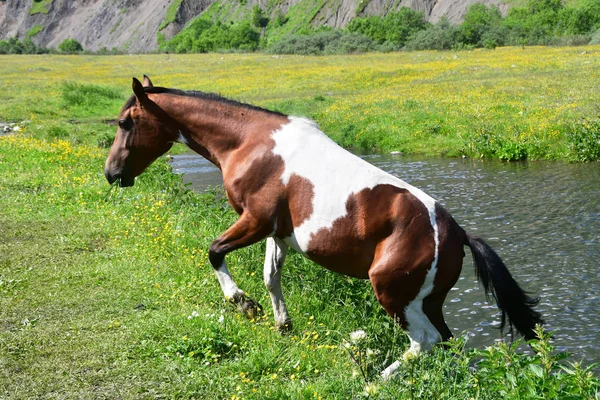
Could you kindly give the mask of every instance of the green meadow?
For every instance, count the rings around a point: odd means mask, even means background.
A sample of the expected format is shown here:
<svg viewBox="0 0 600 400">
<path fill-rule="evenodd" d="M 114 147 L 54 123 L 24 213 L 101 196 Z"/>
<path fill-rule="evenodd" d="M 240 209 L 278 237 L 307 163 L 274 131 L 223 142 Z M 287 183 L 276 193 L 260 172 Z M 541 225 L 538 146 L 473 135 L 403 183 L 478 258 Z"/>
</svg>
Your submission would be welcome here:
<svg viewBox="0 0 600 400">
<path fill-rule="evenodd" d="M 240 54 L 92 56 L 1 56 L 1 122 L 20 122 L 27 119 L 29 129 L 37 135 L 86 142 L 110 142 L 115 130 L 104 121 L 114 119 L 124 101 L 131 93 L 131 77 L 146 74 L 153 78 L 155 85 L 213 92 L 241 101 L 316 120 L 328 135 L 345 147 L 386 152 L 392 151 L 433 156 L 462 156 L 508 160 L 537 159 L 591 161 L 600 159 L 600 91 L 594 89 L 594 82 L 600 81 L 600 45 L 593 46 L 552 48 L 535 47 L 451 52 L 428 52 L 372 53 L 350 56 L 278 56 L 259 54 Z"/>
<path fill-rule="evenodd" d="M 478 52 L 373 54 L 348 57 L 278 57 L 245 54 L 113 56 L 0 56 L 0 122 L 15 123 L 19 130 L 0 137 L 0 398 L 78 399 L 83 398 L 299 399 L 422 398 L 472 399 L 599 398 L 600 385 L 594 365 L 583 365 L 554 350 L 546 335 L 528 355 L 509 342 L 471 350 L 461 338 L 402 365 L 395 379 L 382 383 L 378 373 L 403 354 L 409 340 L 380 307 L 368 282 L 333 274 L 292 253 L 287 259 L 281 280 L 295 328 L 285 336 L 275 331 L 270 301 L 262 279 L 264 243 L 229 254 L 228 263 L 237 284 L 265 307 L 265 315 L 250 321 L 225 301 L 206 255 L 210 243 L 236 219 L 219 188 L 200 194 L 189 191 L 163 157 L 137 179 L 134 188 L 110 188 L 103 175 L 103 165 L 116 128 L 113 122 L 131 90 L 131 77 L 147 73 L 157 85 L 217 92 L 239 100 L 313 118 L 337 141 L 345 146 L 408 153 L 499 158 L 524 151 L 529 158 L 572 159 L 594 158 L 594 141 L 573 142 L 567 127 L 588 125 L 585 138 L 594 137 L 599 91 L 590 89 L 597 79 L 598 47 L 549 49 L 502 49 Z M 366 338 L 353 342 L 350 333 L 364 329 Z"/>
</svg>

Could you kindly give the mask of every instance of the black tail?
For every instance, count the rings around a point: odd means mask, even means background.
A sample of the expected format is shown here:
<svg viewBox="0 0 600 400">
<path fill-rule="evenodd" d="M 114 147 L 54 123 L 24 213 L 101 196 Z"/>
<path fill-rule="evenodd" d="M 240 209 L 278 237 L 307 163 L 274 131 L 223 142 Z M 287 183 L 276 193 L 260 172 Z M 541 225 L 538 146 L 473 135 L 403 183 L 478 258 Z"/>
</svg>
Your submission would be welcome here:
<svg viewBox="0 0 600 400">
<path fill-rule="evenodd" d="M 537 324 L 544 324 L 540 314 L 532 308 L 539 303 L 539 299 L 531 297 L 521 288 L 511 275 L 507 268 L 496 252 L 480 238 L 471 236 L 467 232 L 466 237 L 467 241 L 465 244 L 471 248 L 476 275 L 483 285 L 487 298 L 491 293 L 502 313 L 501 330 L 505 327 L 507 318 L 511 333 L 513 326 L 528 340 L 537 338 L 534 329 Z"/>
</svg>

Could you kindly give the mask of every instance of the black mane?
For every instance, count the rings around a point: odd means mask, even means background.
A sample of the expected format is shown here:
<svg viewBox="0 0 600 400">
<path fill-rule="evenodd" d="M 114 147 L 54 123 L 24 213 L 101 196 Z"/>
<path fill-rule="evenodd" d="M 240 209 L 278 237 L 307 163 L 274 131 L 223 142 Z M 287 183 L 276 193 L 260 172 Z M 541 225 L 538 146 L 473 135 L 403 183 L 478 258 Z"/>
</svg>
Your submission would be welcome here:
<svg viewBox="0 0 600 400">
<path fill-rule="evenodd" d="M 151 94 L 167 94 L 197 98 L 205 100 L 218 102 L 224 104 L 256 111 L 285 116 L 286 115 L 276 111 L 269 110 L 248 104 L 225 98 L 217 94 L 198 91 L 187 91 L 176 89 L 154 86 L 149 87 L 144 87 L 144 92 Z M 132 107 L 136 101 L 135 95 L 132 95 L 125 104 L 122 109 L 122 112 Z"/>
</svg>

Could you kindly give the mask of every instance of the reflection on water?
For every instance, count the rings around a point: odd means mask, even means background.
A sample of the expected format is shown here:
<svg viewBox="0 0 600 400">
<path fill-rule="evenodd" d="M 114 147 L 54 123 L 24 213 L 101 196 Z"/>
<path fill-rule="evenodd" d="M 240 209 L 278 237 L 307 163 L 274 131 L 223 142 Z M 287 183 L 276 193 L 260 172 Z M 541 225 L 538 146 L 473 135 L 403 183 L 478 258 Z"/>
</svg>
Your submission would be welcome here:
<svg viewBox="0 0 600 400">
<path fill-rule="evenodd" d="M 542 296 L 538 309 L 543 313 L 547 329 L 555 332 L 555 346 L 575 355 L 574 360 L 582 359 L 588 362 L 600 362 L 600 164 L 570 164 L 543 162 L 507 163 L 473 160 L 422 158 L 372 154 L 360 156 L 369 162 L 422 189 L 443 204 L 464 229 L 484 238 L 501 256 L 522 286 Z M 445 306 L 447 323 L 456 334 L 467 331 L 472 346 L 484 346 L 501 337 L 495 327 L 499 325 L 498 308 L 487 303 L 475 279 L 469 252 L 466 248 L 467 255 L 461 278 L 449 294 Z M 185 174 L 184 180 L 191 183 L 195 190 L 222 183 L 219 171 L 198 155 L 174 156 L 173 165 L 175 172 Z"/>
</svg>

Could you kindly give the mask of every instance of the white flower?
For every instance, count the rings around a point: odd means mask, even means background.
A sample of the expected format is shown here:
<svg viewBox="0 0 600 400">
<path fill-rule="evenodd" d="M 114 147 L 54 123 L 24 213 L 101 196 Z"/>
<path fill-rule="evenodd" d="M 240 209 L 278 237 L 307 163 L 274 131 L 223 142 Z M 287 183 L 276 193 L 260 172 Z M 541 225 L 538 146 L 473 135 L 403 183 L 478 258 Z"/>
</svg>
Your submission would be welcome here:
<svg viewBox="0 0 600 400">
<path fill-rule="evenodd" d="M 356 343 L 366 339 L 367 336 L 364 330 L 358 330 L 351 333 L 350 334 L 350 338 L 352 342 Z"/>
<path fill-rule="evenodd" d="M 365 393 L 369 396 L 376 395 L 378 392 L 378 386 L 375 384 L 371 383 L 371 384 L 366 385 L 365 389 Z"/>
<path fill-rule="evenodd" d="M 218 318 L 218 322 L 221 323 L 223 323 L 224 319 L 224 316 L 222 315 Z"/>
</svg>

